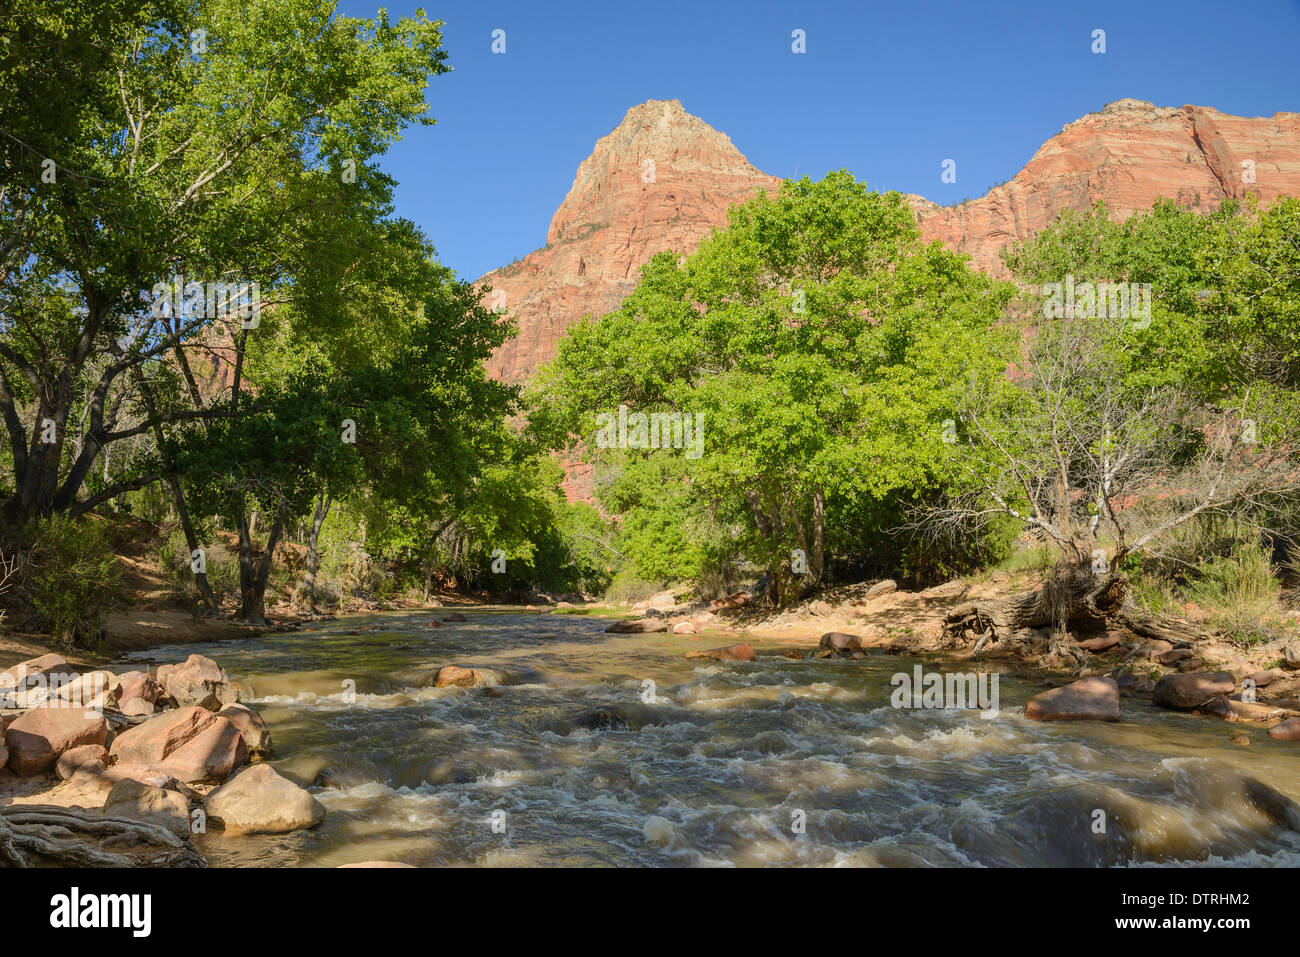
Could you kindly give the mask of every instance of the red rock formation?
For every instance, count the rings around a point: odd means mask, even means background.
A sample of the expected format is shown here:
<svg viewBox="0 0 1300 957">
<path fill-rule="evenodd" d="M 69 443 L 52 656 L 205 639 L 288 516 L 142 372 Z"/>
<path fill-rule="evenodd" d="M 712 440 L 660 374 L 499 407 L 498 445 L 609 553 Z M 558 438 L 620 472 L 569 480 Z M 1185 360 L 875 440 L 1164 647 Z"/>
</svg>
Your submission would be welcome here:
<svg viewBox="0 0 1300 957">
<path fill-rule="evenodd" d="M 726 137 L 683 109 L 680 101 L 650 101 L 630 109 L 616 130 L 598 141 L 592 154 L 580 165 L 572 188 L 551 222 L 546 245 L 516 263 L 489 273 L 478 281 L 504 297 L 504 309 L 519 319 L 519 335 L 499 349 L 487 364 L 490 374 L 511 382 L 521 381 L 554 355 L 556 342 L 570 324 L 587 314 L 600 315 L 615 308 L 635 286 L 638 268 L 658 252 L 669 249 L 687 255 L 719 225 L 725 224 L 727 209 L 761 189 L 774 191 L 781 181 L 754 168 Z"/>
<path fill-rule="evenodd" d="M 725 223 L 727 209 L 759 189 L 774 191 L 780 181 L 755 169 L 726 137 L 672 101 L 653 101 L 634 107 L 579 168 L 574 185 L 551 222 L 547 245 L 512 265 L 487 274 L 479 282 L 504 295 L 504 308 L 519 319 L 519 335 L 500 349 L 489 362 L 489 373 L 513 383 L 524 379 L 554 355 L 557 340 L 577 318 L 612 310 L 634 287 L 639 266 L 660 250 L 689 254 L 716 227 Z M 1047 142 L 1011 181 L 964 205 L 946 208 L 910 195 L 924 237 L 972 255 L 975 267 L 1004 275 L 998 253 L 1006 244 L 1033 235 L 1065 208 L 1084 210 L 1103 198 L 1117 217 L 1148 208 L 1161 196 L 1209 211 L 1225 198 L 1255 191 L 1266 202 L 1282 195 L 1300 195 L 1300 113 L 1279 113 L 1270 118 L 1242 118 L 1204 107 L 1163 108 L 1127 98 L 1077 120 Z M 1244 160 L 1254 162 L 1255 184 L 1243 181 Z"/>
<path fill-rule="evenodd" d="M 1279 113 L 1270 118 L 1242 118 L 1204 107 L 1163 108 L 1141 101 L 1125 98 L 1067 125 L 1061 133 L 1046 142 L 1013 180 L 990 190 L 985 196 L 960 206 L 942 207 L 918 197 L 910 197 L 924 236 L 971 255 L 974 267 L 1005 276 L 998 252 L 1007 244 L 1027 238 L 1046 226 L 1062 209 L 1086 210 L 1101 199 L 1118 219 L 1148 208 L 1159 198 L 1168 198 L 1196 209 L 1211 211 L 1225 198 L 1257 193 L 1265 203 L 1283 195 L 1300 195 L 1300 113 Z M 1249 183 L 1243 161 L 1253 162 L 1255 183 Z"/>
</svg>

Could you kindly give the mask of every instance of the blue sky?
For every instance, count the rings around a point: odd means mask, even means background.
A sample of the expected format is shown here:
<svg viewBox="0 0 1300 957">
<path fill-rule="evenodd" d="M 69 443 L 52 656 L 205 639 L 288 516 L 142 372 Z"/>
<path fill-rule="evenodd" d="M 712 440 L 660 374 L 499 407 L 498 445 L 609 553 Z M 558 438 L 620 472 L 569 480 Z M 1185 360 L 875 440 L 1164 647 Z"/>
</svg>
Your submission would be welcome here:
<svg viewBox="0 0 1300 957">
<path fill-rule="evenodd" d="M 680 99 L 687 110 L 725 133 L 758 169 L 787 178 L 845 167 L 874 188 L 913 192 L 946 204 L 981 195 L 995 183 L 1010 179 L 1061 126 L 1114 100 L 1130 96 L 1163 105 L 1198 104 L 1250 117 L 1300 109 L 1300 0 L 1246 0 L 1242 2 L 970 2 L 915 0 L 802 3 L 728 0 L 604 0 L 600 2 L 466 0 L 386 4 L 391 15 L 406 15 L 420 5 L 444 24 L 444 42 L 454 72 L 432 79 L 426 95 L 437 126 L 411 129 L 382 163 L 398 182 L 397 212 L 425 228 L 445 262 L 470 280 L 543 245 L 551 216 L 568 191 L 578 165 L 634 104 L 650 99 Z M 340 11 L 357 16 L 374 16 L 377 2 L 341 0 Z M 949 157 L 957 162 L 957 183 L 941 183 L 941 163 Z M 491 53 L 492 30 L 506 30 L 506 54 Z M 791 53 L 791 32 L 805 30 L 807 53 Z M 1091 53 L 1093 29 L 1106 30 L 1106 53 Z"/>
</svg>

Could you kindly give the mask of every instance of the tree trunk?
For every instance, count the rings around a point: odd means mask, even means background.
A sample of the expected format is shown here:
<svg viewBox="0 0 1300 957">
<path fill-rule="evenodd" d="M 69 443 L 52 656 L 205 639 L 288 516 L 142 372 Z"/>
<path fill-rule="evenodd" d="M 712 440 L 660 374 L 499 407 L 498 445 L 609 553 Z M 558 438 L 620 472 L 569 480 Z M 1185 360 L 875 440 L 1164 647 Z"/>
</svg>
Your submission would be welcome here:
<svg viewBox="0 0 1300 957">
<path fill-rule="evenodd" d="M 168 476 L 168 483 L 171 489 L 183 532 L 191 557 L 200 547 L 186 502 L 182 485 L 179 476 L 173 473 Z M 195 571 L 195 582 L 201 596 L 211 615 L 219 614 L 219 604 L 212 590 L 205 571 Z"/>
<path fill-rule="evenodd" d="M 322 493 L 317 496 L 306 556 L 304 580 L 300 588 L 296 603 L 299 609 L 311 614 L 316 614 L 316 594 L 315 589 L 319 563 L 319 538 L 321 529 L 331 506 L 331 499 L 329 495 Z"/>
<path fill-rule="evenodd" d="M 238 619 L 252 625 L 264 625 L 268 623 L 265 613 L 265 593 L 273 560 L 274 550 L 282 530 L 284 515 L 282 510 L 272 523 L 266 547 L 260 557 L 254 558 L 251 534 L 246 521 L 240 521 L 240 608 L 236 615 Z"/>
<path fill-rule="evenodd" d="M 1088 654 L 1071 639 L 1071 633 L 1100 631 L 1110 627 L 1125 628 L 1141 636 L 1174 641 L 1197 641 L 1207 636 L 1189 623 L 1156 618 L 1143 614 L 1127 600 L 1127 580 L 1116 573 L 1096 575 L 1087 564 L 1064 565 L 1038 589 L 1002 599 L 963 603 L 947 613 L 942 630 L 953 644 L 974 643 L 974 658 L 990 643 L 1023 640 L 1032 630 L 1049 628 L 1053 631 L 1044 663 L 1083 666 Z"/>
</svg>

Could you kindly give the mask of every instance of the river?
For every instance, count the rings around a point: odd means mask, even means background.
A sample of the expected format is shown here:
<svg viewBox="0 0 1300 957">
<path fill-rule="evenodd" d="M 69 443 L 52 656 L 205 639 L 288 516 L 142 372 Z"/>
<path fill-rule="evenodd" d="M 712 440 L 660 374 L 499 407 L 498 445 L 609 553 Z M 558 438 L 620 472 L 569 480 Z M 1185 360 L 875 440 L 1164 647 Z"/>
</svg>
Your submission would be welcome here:
<svg viewBox="0 0 1300 957">
<path fill-rule="evenodd" d="M 1261 730 L 1156 709 L 1147 702 L 1125 697 L 1122 722 L 1030 722 L 1020 711 L 1042 684 L 1000 676 L 1000 715 L 988 721 L 972 711 L 894 709 L 890 676 L 912 670 L 916 660 L 877 655 L 859 661 L 789 660 L 760 646 L 756 663 L 686 660 L 684 652 L 733 643 L 734 637 L 605 634 L 605 619 L 490 608 L 463 611 L 469 621 L 429 628 L 435 612 L 385 613 L 316 624 L 317 629 L 241 640 L 157 648 L 128 658 L 130 664 L 176 662 L 195 652 L 212 657 L 249 690 L 272 730 L 275 768 L 311 789 L 328 811 L 318 829 L 277 837 L 198 834 L 195 845 L 214 866 L 329 866 L 377 858 L 427 866 L 802 866 L 1102 866 L 1176 862 L 1265 866 L 1300 865 L 1300 817 L 1287 799 L 1300 800 L 1300 764 L 1294 744 L 1274 742 Z M 430 687 L 437 668 L 451 663 L 495 669 L 505 679 L 498 691 Z M 1250 747 L 1233 746 L 1230 737 L 1249 733 Z"/>
</svg>

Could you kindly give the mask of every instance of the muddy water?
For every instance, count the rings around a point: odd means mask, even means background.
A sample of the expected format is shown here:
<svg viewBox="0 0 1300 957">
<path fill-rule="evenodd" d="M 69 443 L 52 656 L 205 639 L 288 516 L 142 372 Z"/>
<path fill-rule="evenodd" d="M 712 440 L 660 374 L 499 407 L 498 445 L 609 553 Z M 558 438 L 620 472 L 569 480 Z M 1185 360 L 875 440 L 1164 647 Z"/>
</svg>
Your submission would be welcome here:
<svg viewBox="0 0 1300 957">
<path fill-rule="evenodd" d="M 212 656 L 251 690 L 273 733 L 276 769 L 309 787 L 328 810 L 317 830 L 273 837 L 198 836 L 200 849 L 215 866 L 328 866 L 373 858 L 421 865 L 850 866 L 977 865 L 1106 866 L 1152 862 L 1295 866 L 1300 859 L 1300 757 L 1295 745 L 1272 742 L 1263 731 L 1162 712 L 1125 698 L 1125 721 L 1116 724 L 1028 722 L 1020 711 L 1039 685 L 1002 677 L 999 717 L 988 721 L 969 711 L 895 709 L 890 704 L 890 675 L 913 670 L 914 660 L 880 656 L 861 661 L 795 661 L 762 653 L 755 664 L 685 660 L 683 652 L 730 642 L 668 635 L 606 635 L 604 620 L 488 609 L 467 611 L 468 622 L 429 629 L 430 612 L 352 618 L 309 632 L 155 650 L 134 660 L 176 661 L 195 651 Z M 446 663 L 493 668 L 506 679 L 498 698 L 479 690 L 429 688 L 433 672 Z M 1248 749 L 1228 744 L 1241 732 L 1252 738 Z"/>
</svg>

